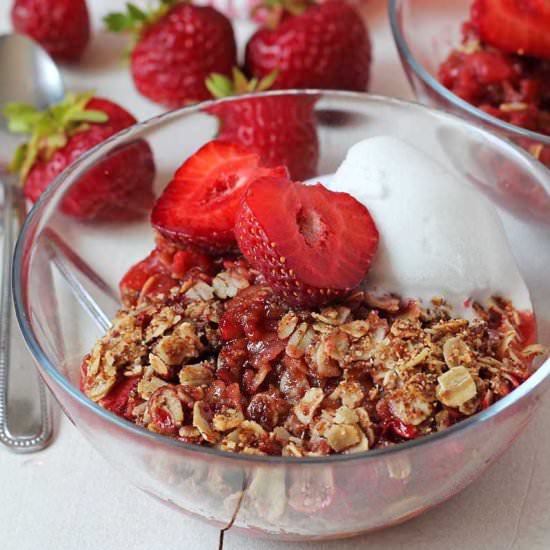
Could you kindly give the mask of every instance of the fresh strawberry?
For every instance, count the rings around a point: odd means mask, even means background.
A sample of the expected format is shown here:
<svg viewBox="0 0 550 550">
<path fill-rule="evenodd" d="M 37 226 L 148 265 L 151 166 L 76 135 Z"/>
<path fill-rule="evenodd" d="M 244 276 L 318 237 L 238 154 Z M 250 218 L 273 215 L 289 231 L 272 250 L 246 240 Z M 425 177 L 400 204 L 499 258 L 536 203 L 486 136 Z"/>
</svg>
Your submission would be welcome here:
<svg viewBox="0 0 550 550">
<path fill-rule="evenodd" d="M 330 191 L 320 184 L 311 186 L 293 182 L 282 177 L 264 177 L 255 180 L 249 187 L 242 200 L 235 227 L 235 232 L 240 249 L 252 266 L 259 270 L 273 288 L 293 306 L 314 306 L 323 304 L 345 294 L 357 286 L 365 278 L 378 244 L 378 231 L 367 209 L 349 194 Z"/>
<path fill-rule="evenodd" d="M 25 195 L 34 202 L 56 177 L 86 151 L 123 129 L 133 125 L 137 120 L 114 102 L 87 94 L 68 94 L 63 101 L 41 113 L 29 105 L 14 103 L 6 104 L 4 113 L 9 122 L 9 129 L 14 132 L 31 134 L 29 141 L 17 149 L 11 168 L 20 173 Z M 118 148 L 83 175 L 65 196 L 60 207 L 67 214 L 81 219 L 119 221 L 136 218 L 151 209 L 154 199 L 152 188 L 155 172 L 152 150 L 144 140 L 138 140 Z"/>
<path fill-rule="evenodd" d="M 46 49 L 52 57 L 59 61 L 73 62 L 78 60 L 83 53 L 89 41 L 90 35 L 90 24 L 88 11 L 85 0 L 15 0 L 11 12 L 12 22 L 15 30 L 19 33 L 28 35 Z"/>
<path fill-rule="evenodd" d="M 329 0 L 321 4 L 312 4 L 306 0 L 301 3 L 295 0 L 266 0 L 265 4 L 278 16 L 279 21 L 270 21 L 271 25 L 260 29 L 251 37 L 246 47 L 246 69 L 249 74 L 261 79 L 275 70 L 279 71 L 273 88 L 312 88 L 366 91 L 369 79 L 371 52 L 369 34 L 361 17 L 354 8 L 342 0 Z"/>
<path fill-rule="evenodd" d="M 222 102 L 207 108 L 207 112 L 218 117 L 220 122 L 218 140 L 241 144 L 257 151 L 266 166 L 286 165 L 292 178 L 301 180 L 311 178 L 316 174 L 319 155 L 319 148 L 314 107 L 317 98 L 313 96 L 281 95 L 283 96 L 267 96 Z M 248 81 L 238 69 L 233 69 L 233 82 L 221 74 L 212 74 L 206 83 L 208 88 L 215 97 L 220 98 L 227 96 L 266 90 L 270 87 L 277 76 L 276 71 L 261 80 L 253 79 Z"/>
<path fill-rule="evenodd" d="M 523 54 L 550 59 L 550 2 L 543 0 L 475 0 L 471 9 L 471 16 L 472 22 L 477 29 L 482 40 L 488 44 L 506 52 Z"/>
<path fill-rule="evenodd" d="M 236 46 L 232 26 L 226 16 L 211 7 L 196 6 L 177 0 L 161 0 L 159 8 L 151 12 L 144 12 L 132 4 L 127 4 L 127 13 L 113 13 L 105 17 L 106 26 L 114 32 L 127 31 L 135 35 L 135 43 L 131 55 L 131 70 L 134 82 L 139 92 L 153 101 L 172 108 L 210 98 L 204 83 L 207 76 L 213 72 L 229 75 L 236 62 Z"/>
<path fill-rule="evenodd" d="M 262 167 L 259 156 L 255 153 L 239 145 L 214 140 L 206 144 L 182 164 L 154 206 L 151 217 L 152 224 L 162 235 L 175 242 L 197 246 L 208 252 L 216 253 L 236 250 L 234 231 L 235 217 L 241 198 L 251 181 L 259 177 L 271 175 L 284 177 L 287 173 L 285 167 L 269 168 Z"/>
</svg>

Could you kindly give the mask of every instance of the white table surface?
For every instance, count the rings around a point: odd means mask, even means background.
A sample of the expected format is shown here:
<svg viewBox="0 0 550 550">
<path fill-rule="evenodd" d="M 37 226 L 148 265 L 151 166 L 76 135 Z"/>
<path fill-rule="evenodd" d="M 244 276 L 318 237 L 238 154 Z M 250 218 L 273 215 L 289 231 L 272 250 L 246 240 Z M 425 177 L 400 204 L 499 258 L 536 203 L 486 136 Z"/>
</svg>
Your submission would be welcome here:
<svg viewBox="0 0 550 550">
<path fill-rule="evenodd" d="M 119 477 L 67 420 L 58 413 L 56 419 L 56 439 L 48 449 L 36 455 L 17 456 L 0 449 L 0 550 L 96 550 L 217 549 L 218 530 L 169 509 L 132 487 Z M 314 547 L 322 550 L 383 549 L 431 550 L 462 549 L 550 549 L 550 394 L 543 401 L 536 417 L 507 453 L 470 487 L 443 505 L 403 525 L 363 537 L 324 543 L 278 543 L 245 538 L 230 532 L 226 535 L 225 549 L 306 550 Z M 76 68 L 63 71 L 67 88 L 92 89 L 121 102 L 141 120 L 158 113 L 160 109 L 137 95 L 132 86 L 128 72 L 119 62 L 121 40 L 98 31 L 82 63 Z M 365 11 L 371 31 L 375 56 L 371 92 L 409 98 L 411 93 L 401 68 L 390 34 L 386 13 L 386 0 L 367 0 Z M 97 28 L 101 16 L 108 10 L 124 4 L 119 0 L 88 0 Z M 0 0 L 0 33 L 9 30 L 9 0 Z M 243 28 L 241 35 L 250 32 L 250 28 Z"/>
</svg>

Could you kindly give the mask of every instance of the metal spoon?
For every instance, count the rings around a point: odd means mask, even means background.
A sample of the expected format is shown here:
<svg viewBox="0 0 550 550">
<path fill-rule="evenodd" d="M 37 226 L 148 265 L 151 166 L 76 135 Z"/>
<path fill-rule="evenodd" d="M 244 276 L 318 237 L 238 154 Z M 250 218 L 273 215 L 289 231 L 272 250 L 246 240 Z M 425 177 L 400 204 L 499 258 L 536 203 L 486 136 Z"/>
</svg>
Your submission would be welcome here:
<svg viewBox="0 0 550 550">
<path fill-rule="evenodd" d="M 12 316 L 11 278 L 13 246 L 26 210 L 24 201 L 17 178 L 3 169 L 0 161 L 0 182 L 3 192 L 3 234 L 2 279 L 0 290 L 0 442 L 13 451 L 23 453 L 41 450 L 48 444 L 52 433 L 51 415 L 44 385 L 32 365 L 32 361 L 22 342 L 18 328 L 12 330 Z M 44 108 L 61 100 L 64 94 L 63 82 L 57 66 L 42 48 L 25 36 L 13 35 L 0 35 L 0 110 L 9 100 L 32 104 L 39 108 Z M 7 132 L 5 118 L 0 113 L 0 136 L 1 150 L 13 154 L 17 140 Z M 17 354 L 17 365 L 9 357 Z M 8 385 L 10 366 L 13 379 Z M 10 421 L 8 425 L 8 412 Z"/>
</svg>

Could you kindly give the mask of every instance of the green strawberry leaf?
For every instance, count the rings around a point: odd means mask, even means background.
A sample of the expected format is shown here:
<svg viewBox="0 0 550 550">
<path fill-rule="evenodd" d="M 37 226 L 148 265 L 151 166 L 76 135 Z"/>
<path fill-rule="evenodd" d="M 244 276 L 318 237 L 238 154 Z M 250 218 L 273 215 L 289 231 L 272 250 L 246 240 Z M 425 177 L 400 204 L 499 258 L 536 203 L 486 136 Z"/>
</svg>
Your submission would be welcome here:
<svg viewBox="0 0 550 550">
<path fill-rule="evenodd" d="M 105 123 L 108 119 L 108 115 L 102 111 L 85 108 L 93 96 L 93 92 L 86 92 L 77 94 L 69 93 L 58 103 L 41 112 L 29 105 L 18 103 L 9 103 L 4 107 L 3 112 L 8 121 L 9 130 L 16 133 L 25 133 L 30 134 L 29 141 L 18 147 L 10 165 L 10 169 L 19 173 L 22 181 L 24 181 L 35 162 L 40 158 L 47 160 L 51 158 L 55 152 L 66 145 L 70 136 L 88 129 L 90 124 L 98 124 Z"/>
<path fill-rule="evenodd" d="M 8 121 L 8 128 L 10 132 L 17 133 L 28 133 L 39 116 L 40 114 L 33 106 L 15 102 L 11 102 L 6 104 L 3 110 L 3 114 Z"/>
<path fill-rule="evenodd" d="M 233 82 L 226 76 L 222 74 L 218 73 L 212 73 L 205 81 L 205 85 L 212 95 L 216 98 L 221 98 L 233 95 L 235 91 Z"/>
<path fill-rule="evenodd" d="M 67 120 L 78 122 L 83 122 L 102 123 L 107 122 L 108 118 L 107 114 L 102 111 L 94 110 L 76 110 L 67 117 Z"/>
<path fill-rule="evenodd" d="M 279 71 L 276 69 L 264 77 L 260 80 L 256 87 L 256 91 L 265 91 L 272 87 L 278 76 Z"/>
<path fill-rule="evenodd" d="M 65 146 L 68 140 L 66 135 L 62 132 L 58 132 L 45 138 L 41 144 L 45 160 L 50 160 L 54 154 L 56 150 L 57 150 Z"/>
<path fill-rule="evenodd" d="M 136 21 L 140 21 L 144 22 L 147 21 L 148 17 L 147 13 L 146 13 L 132 3 L 126 3 L 128 14 L 132 19 Z"/>
<path fill-rule="evenodd" d="M 256 83 L 256 79 L 254 79 L 249 82 L 246 78 L 244 74 L 236 67 L 234 67 L 232 73 L 233 77 L 233 81 L 234 93 L 239 94 L 248 92 L 253 91 Z"/>
<path fill-rule="evenodd" d="M 39 138 L 35 135 L 33 135 L 28 143 L 24 145 L 25 147 L 25 155 L 20 165 L 19 170 L 21 181 L 24 181 L 36 160 L 37 160 L 40 148 L 38 144 Z"/>
<path fill-rule="evenodd" d="M 266 91 L 273 85 L 278 75 L 278 70 L 271 72 L 260 80 L 254 78 L 247 80 L 244 74 L 235 66 L 232 72 L 233 80 L 220 73 L 212 73 L 205 81 L 205 85 L 214 98 L 221 98 L 233 95 L 238 95 L 246 93 Z"/>
<path fill-rule="evenodd" d="M 126 11 L 120 12 L 112 12 L 103 17 L 103 22 L 108 30 L 114 32 L 126 32 L 132 34 L 133 38 L 130 47 L 130 52 L 133 47 L 145 29 L 159 20 L 174 6 L 184 0 L 157 0 L 158 4 L 156 8 L 151 7 L 145 11 L 130 2 L 126 3 Z"/>
<path fill-rule="evenodd" d="M 13 157 L 9 165 L 9 170 L 13 172 L 19 172 L 25 160 L 27 151 L 27 144 L 20 144 L 17 148 Z"/>
<path fill-rule="evenodd" d="M 130 31 L 133 30 L 133 24 L 132 20 L 128 18 L 126 14 L 119 12 L 114 12 L 107 15 L 103 18 L 103 23 L 104 21 L 106 27 L 109 31 L 116 32 Z"/>
</svg>

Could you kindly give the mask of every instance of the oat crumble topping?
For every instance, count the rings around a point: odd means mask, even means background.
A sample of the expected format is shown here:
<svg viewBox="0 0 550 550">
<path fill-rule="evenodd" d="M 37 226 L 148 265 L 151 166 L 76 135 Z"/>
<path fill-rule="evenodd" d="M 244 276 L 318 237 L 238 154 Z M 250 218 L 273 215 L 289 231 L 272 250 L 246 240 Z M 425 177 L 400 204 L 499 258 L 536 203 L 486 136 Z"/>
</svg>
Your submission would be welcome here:
<svg viewBox="0 0 550 550">
<path fill-rule="evenodd" d="M 149 430 L 195 444 L 213 446 L 226 451 L 260 455 L 311 456 L 359 452 L 390 445 L 441 430 L 484 409 L 514 389 L 532 373 L 533 358 L 546 352 L 541 346 L 532 343 L 524 316 L 503 298 L 495 297 L 487 307 L 474 303 L 477 320 L 456 319 L 440 297 L 426 308 L 415 302 L 405 303 L 395 296 L 377 297 L 358 290 L 337 305 L 316 310 L 294 310 L 280 300 L 244 260 L 226 261 L 214 278 L 193 269 L 168 293 L 150 297 L 142 293 L 135 304 L 130 299 L 118 313 L 106 335 L 98 341 L 82 364 L 82 387 L 87 396 L 104 407 Z"/>
</svg>

